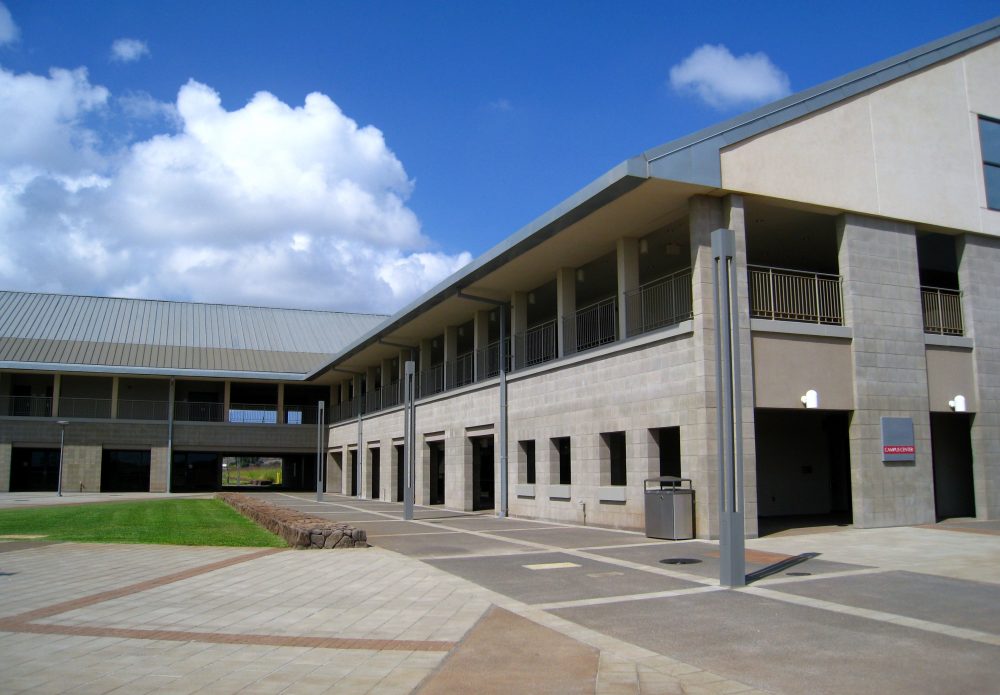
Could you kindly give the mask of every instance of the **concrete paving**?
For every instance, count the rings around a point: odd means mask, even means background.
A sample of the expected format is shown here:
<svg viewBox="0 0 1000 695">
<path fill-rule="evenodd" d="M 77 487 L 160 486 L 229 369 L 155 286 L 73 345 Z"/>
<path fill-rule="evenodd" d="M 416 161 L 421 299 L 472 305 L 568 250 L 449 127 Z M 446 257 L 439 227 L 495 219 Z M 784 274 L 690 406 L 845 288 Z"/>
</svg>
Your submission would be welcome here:
<svg viewBox="0 0 1000 695">
<path fill-rule="evenodd" d="M 0 669 L 3 692 L 408 693 L 484 692 L 687 693 L 1000 692 L 1000 530 L 995 522 L 962 521 L 919 528 L 835 530 L 786 534 L 748 541 L 748 568 L 755 580 L 745 589 L 730 592 L 717 587 L 718 545 L 705 541 L 661 542 L 635 533 L 424 507 L 413 522 L 401 521 L 401 505 L 329 495 L 320 504 L 309 494 L 265 493 L 261 499 L 326 517 L 360 522 L 375 548 L 349 551 L 308 551 L 46 543 L 43 538 L 0 541 Z M 25 494 L 0 495 L 0 506 L 24 506 Z M 65 497 L 61 503 L 90 501 Z"/>
</svg>

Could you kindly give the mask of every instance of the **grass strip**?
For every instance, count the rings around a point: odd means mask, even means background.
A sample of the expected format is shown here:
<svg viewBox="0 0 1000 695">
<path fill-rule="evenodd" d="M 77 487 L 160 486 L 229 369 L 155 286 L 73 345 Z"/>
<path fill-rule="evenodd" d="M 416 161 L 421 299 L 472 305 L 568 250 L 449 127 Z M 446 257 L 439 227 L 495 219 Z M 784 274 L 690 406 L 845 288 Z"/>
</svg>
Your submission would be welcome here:
<svg viewBox="0 0 1000 695">
<path fill-rule="evenodd" d="M 286 543 L 279 537 L 261 528 L 219 500 L 209 499 L 168 499 L 136 502 L 121 502 L 0 510 L 0 535 L 17 534 L 44 535 L 46 540 L 86 542 L 255 547 L 286 547 Z"/>
</svg>

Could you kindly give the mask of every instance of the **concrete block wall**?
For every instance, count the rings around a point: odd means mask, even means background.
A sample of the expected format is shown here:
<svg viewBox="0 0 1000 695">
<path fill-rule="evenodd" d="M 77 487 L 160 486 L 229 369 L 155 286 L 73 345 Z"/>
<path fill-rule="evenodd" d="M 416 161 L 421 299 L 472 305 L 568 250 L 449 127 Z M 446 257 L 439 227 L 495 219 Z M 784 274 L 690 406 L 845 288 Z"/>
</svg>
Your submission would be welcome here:
<svg viewBox="0 0 1000 695">
<path fill-rule="evenodd" d="M 0 492 L 8 492 L 10 483 L 12 445 L 8 442 L 0 442 Z"/>
<path fill-rule="evenodd" d="M 64 448 L 63 471 L 63 490 L 72 491 L 96 492 L 100 491 L 101 474 L 101 466 L 104 447 L 84 444 L 71 444 L 67 443 Z"/>
<path fill-rule="evenodd" d="M 925 347 L 915 231 L 912 225 L 849 214 L 838 218 L 839 267 L 842 275 L 845 320 L 853 332 L 852 348 L 855 408 L 849 429 L 853 512 L 854 524 L 859 527 L 890 526 L 933 522 L 935 517 Z M 916 449 L 915 463 L 882 463 L 880 417 L 913 417 Z"/>
<path fill-rule="evenodd" d="M 168 462 L 168 449 L 164 446 L 150 448 L 150 492 L 167 492 Z"/>
<path fill-rule="evenodd" d="M 1000 267 L 1000 239 L 966 235 L 959 242 L 959 279 L 963 294 L 963 308 L 967 335 L 973 338 L 975 347 L 972 354 L 977 388 L 977 409 L 972 424 L 973 474 L 977 517 L 983 519 L 1000 519 L 1000 283 L 997 278 Z"/>
</svg>

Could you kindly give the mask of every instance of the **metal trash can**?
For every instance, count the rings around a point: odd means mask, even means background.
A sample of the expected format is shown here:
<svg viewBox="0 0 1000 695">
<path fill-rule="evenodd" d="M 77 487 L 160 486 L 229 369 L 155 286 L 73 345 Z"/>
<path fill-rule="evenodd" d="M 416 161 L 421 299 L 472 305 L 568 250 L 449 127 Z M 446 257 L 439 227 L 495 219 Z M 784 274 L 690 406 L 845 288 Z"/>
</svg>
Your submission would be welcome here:
<svg viewBox="0 0 1000 695">
<path fill-rule="evenodd" d="M 675 540 L 693 539 L 693 500 L 694 492 L 689 479 L 672 476 L 660 476 L 644 480 L 645 519 L 646 537 Z"/>
</svg>

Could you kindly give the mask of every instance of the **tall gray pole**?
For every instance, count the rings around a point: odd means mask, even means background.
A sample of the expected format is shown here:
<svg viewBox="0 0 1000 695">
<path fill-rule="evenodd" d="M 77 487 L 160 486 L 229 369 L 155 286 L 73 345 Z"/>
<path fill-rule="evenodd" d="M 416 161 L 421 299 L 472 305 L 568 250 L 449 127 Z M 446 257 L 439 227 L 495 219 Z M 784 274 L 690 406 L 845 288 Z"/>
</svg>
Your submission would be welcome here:
<svg viewBox="0 0 1000 695">
<path fill-rule="evenodd" d="M 176 383 L 174 378 L 170 378 L 168 389 L 168 410 L 167 417 L 168 421 L 166 461 L 166 489 L 167 493 L 172 492 L 172 466 L 173 444 L 174 415 L 176 392 Z"/>
<path fill-rule="evenodd" d="M 415 435 L 414 401 L 415 397 L 415 362 L 409 359 L 404 366 L 404 463 L 404 520 L 412 520 L 415 494 L 415 453 L 414 449 Z"/>
<path fill-rule="evenodd" d="M 507 382 L 506 311 L 507 306 L 504 302 L 499 308 L 500 320 L 500 331 L 499 354 L 500 425 L 499 439 L 500 455 L 500 507 L 498 517 L 508 517 L 508 447 L 507 443 L 508 425 Z"/>
<path fill-rule="evenodd" d="M 729 587 L 739 587 L 746 585 L 744 525 L 741 381 L 739 345 L 739 313 L 736 290 L 735 263 L 735 233 L 728 229 L 718 229 L 711 233 L 713 260 L 713 284 L 716 339 L 716 385 L 717 441 L 719 462 L 720 584 Z"/>
<path fill-rule="evenodd" d="M 356 473 L 358 478 L 357 485 L 357 499 L 365 499 L 364 480 L 364 458 L 363 435 L 363 414 L 365 401 L 363 397 L 359 397 L 358 411 L 357 450 L 357 469 Z"/>
<path fill-rule="evenodd" d="M 323 469 L 324 455 L 325 413 L 325 401 L 319 401 L 317 408 L 317 452 L 316 475 L 317 484 L 316 491 L 316 501 L 319 502 L 323 501 Z"/>
</svg>

